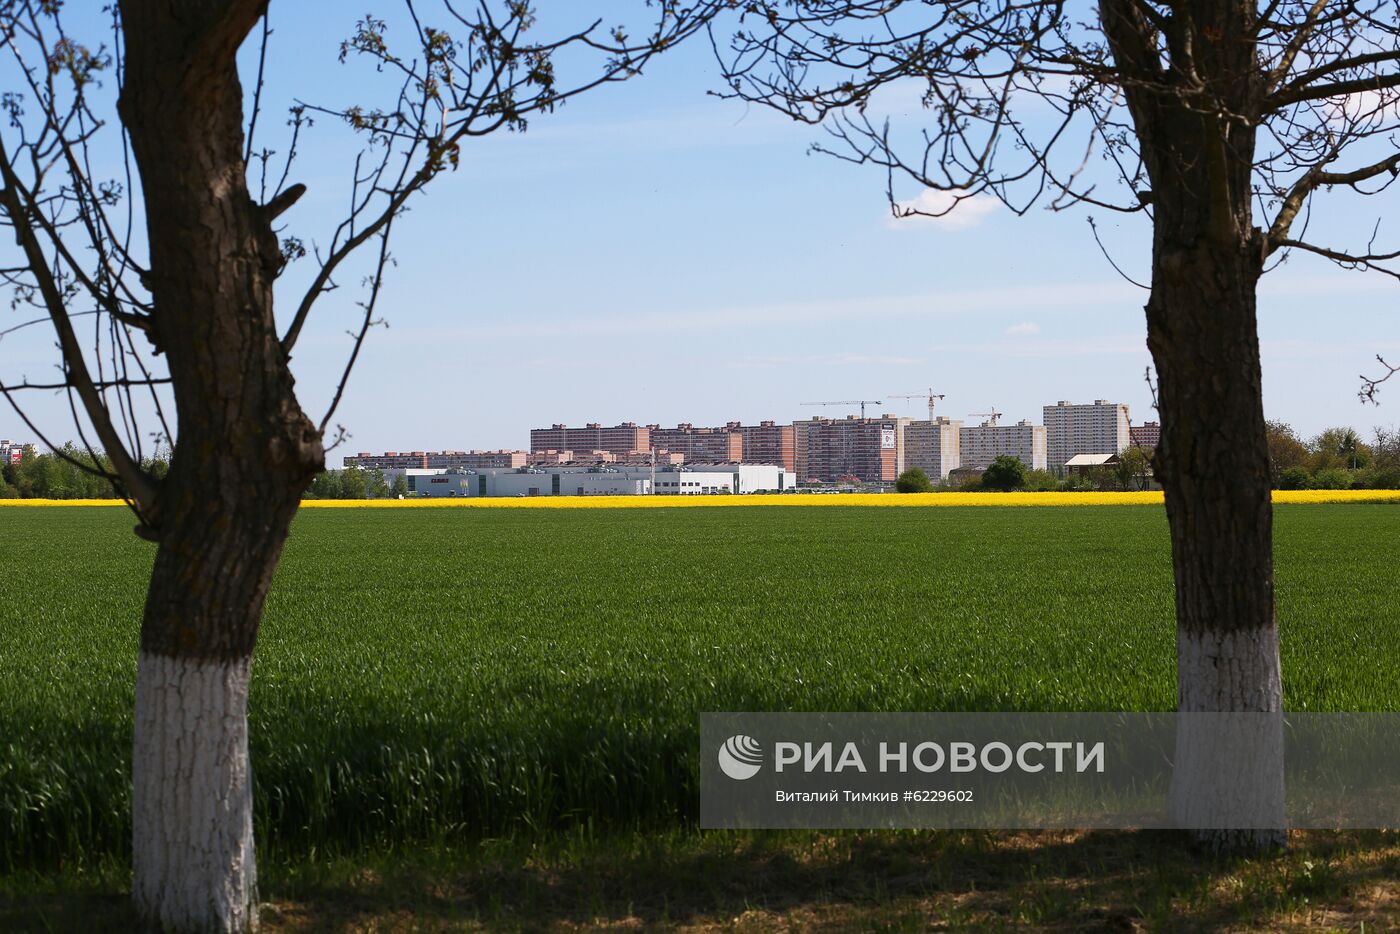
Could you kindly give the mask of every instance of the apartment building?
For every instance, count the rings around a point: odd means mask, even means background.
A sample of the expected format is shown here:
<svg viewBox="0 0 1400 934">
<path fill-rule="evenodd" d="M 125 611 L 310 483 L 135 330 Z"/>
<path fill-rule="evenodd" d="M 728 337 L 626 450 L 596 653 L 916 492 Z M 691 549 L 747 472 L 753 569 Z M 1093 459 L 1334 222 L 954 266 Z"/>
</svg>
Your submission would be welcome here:
<svg viewBox="0 0 1400 934">
<path fill-rule="evenodd" d="M 796 471 L 795 435 L 794 427 L 788 424 L 780 425 L 770 419 L 753 426 L 744 426 L 737 422 L 728 422 L 726 428 L 739 434 L 742 440 L 742 459 L 744 463 L 778 465 L 786 471 Z"/>
<path fill-rule="evenodd" d="M 422 469 L 427 467 L 427 451 L 406 452 L 388 451 L 378 455 L 366 452 L 345 456 L 342 461 L 343 467 L 369 470 Z"/>
<path fill-rule="evenodd" d="M 938 416 L 934 421 L 922 420 L 911 420 L 903 429 L 903 460 L 900 470 L 919 468 L 933 481 L 946 480 L 951 471 L 961 466 L 961 441 L 962 421 Z"/>
<path fill-rule="evenodd" d="M 742 434 L 730 428 L 696 428 L 688 423 L 682 423 L 673 429 L 663 429 L 658 425 L 647 426 L 651 444 L 654 448 L 682 454 L 686 463 L 700 462 L 711 463 L 736 463 L 744 460 Z"/>
<path fill-rule="evenodd" d="M 0 441 L 0 464 L 19 464 L 22 459 L 25 446 L 19 442 L 4 439 Z"/>
<path fill-rule="evenodd" d="M 1062 472 L 1067 462 L 1077 454 L 1118 454 L 1131 444 L 1128 405 L 1100 399 L 1090 404 L 1076 404 L 1063 400 L 1043 407 L 1043 421 L 1047 437 L 1047 457 L 1050 469 Z"/>
<path fill-rule="evenodd" d="M 1024 420 L 1014 424 L 1003 425 L 984 422 L 977 426 L 959 428 L 961 469 L 983 471 L 999 456 L 1008 455 L 1016 457 L 1030 469 L 1047 469 L 1047 428 Z"/>
<path fill-rule="evenodd" d="M 864 418 L 849 416 L 844 419 L 815 418 L 793 423 L 796 473 L 799 482 L 813 481 L 835 482 L 847 477 L 855 477 L 864 482 L 892 482 L 899 472 L 900 434 L 905 420 L 891 416 Z"/>
<path fill-rule="evenodd" d="M 563 424 L 556 424 L 544 429 L 531 429 L 530 434 L 530 451 L 559 450 L 588 451 L 600 450 L 620 454 L 649 451 L 653 447 L 648 427 L 640 426 L 633 422 L 625 422 L 615 426 L 605 427 L 598 423 L 589 423 L 581 428 L 571 428 Z"/>
<path fill-rule="evenodd" d="M 1129 431 L 1130 445 L 1135 447 L 1146 448 L 1156 448 L 1160 441 L 1160 423 L 1153 421 L 1130 427 Z"/>
</svg>

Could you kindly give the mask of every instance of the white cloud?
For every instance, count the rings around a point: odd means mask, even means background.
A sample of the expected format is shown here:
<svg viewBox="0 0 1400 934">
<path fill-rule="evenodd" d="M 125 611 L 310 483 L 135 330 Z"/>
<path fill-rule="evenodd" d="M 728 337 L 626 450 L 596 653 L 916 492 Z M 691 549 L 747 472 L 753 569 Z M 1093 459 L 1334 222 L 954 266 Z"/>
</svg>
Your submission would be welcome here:
<svg viewBox="0 0 1400 934">
<path fill-rule="evenodd" d="M 956 190 L 951 191 L 928 188 L 911 200 L 896 202 L 896 207 L 901 215 L 911 211 L 919 213 L 887 217 L 886 226 L 892 229 L 908 229 L 920 227 L 933 227 L 946 231 L 956 231 L 966 229 L 979 224 L 984 218 L 998 210 L 1001 204 L 995 197 L 983 194 L 969 195 L 966 191 Z"/>
<path fill-rule="evenodd" d="M 1039 334 L 1041 329 L 1039 325 L 1032 322 L 1024 322 L 1009 327 L 1005 329 L 1004 334 L 1011 336 L 1026 336 Z"/>
</svg>

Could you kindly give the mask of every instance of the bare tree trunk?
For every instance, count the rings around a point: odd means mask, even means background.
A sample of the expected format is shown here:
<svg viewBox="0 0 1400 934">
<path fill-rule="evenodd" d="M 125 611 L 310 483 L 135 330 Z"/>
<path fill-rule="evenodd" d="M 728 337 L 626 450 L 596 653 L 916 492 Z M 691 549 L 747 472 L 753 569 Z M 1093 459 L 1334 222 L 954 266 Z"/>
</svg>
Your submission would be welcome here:
<svg viewBox="0 0 1400 934">
<path fill-rule="evenodd" d="M 1263 254 L 1252 241 L 1235 250 L 1202 239 L 1193 245 L 1164 244 L 1159 237 L 1154 265 L 1153 290 L 1147 309 L 1149 344 L 1158 370 L 1162 435 L 1156 456 L 1167 505 L 1174 562 L 1178 632 L 1178 710 L 1183 713 L 1171 802 L 1175 818 L 1192 827 L 1215 826 L 1202 834 L 1214 847 L 1237 850 L 1273 847 L 1284 843 L 1282 735 L 1279 718 L 1201 718 L 1191 714 L 1221 712 L 1277 714 L 1281 711 L 1282 695 L 1272 567 L 1270 477 L 1264 422 L 1255 297 Z"/>
<path fill-rule="evenodd" d="M 150 257 L 145 282 L 153 298 L 153 339 L 166 355 L 180 421 L 169 473 L 160 488 L 154 536 L 160 540 L 143 620 L 138 678 L 133 778 L 133 898 L 144 919 L 167 930 L 244 931 L 256 925 L 256 896 L 246 710 L 251 663 L 264 601 L 300 496 L 325 460 L 318 431 L 298 406 L 273 314 L 273 282 L 282 262 L 267 213 L 248 196 L 243 149 L 242 91 L 234 62 L 237 49 L 262 10 L 261 2 L 198 2 L 182 7 L 179 17 L 156 0 L 125 0 L 121 6 L 127 58 L 120 105 L 142 179 Z"/>
</svg>

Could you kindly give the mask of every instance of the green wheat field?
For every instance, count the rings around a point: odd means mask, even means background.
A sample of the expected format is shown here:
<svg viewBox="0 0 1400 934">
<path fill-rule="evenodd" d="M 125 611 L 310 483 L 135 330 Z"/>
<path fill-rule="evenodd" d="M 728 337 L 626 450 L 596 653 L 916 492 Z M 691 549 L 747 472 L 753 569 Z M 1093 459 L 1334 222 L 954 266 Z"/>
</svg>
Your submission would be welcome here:
<svg viewBox="0 0 1400 934">
<path fill-rule="evenodd" d="M 1064 508 L 500 509 L 316 510 L 298 516 L 268 604 L 250 703 L 259 846 L 276 854 L 330 853 L 584 827 L 628 831 L 692 827 L 698 811 L 698 713 L 703 710 L 1170 710 L 1175 699 L 1172 579 L 1165 513 L 1159 506 Z M 0 511 L 0 873 L 124 857 L 129 844 L 129 743 L 139 619 L 154 547 L 135 538 L 125 510 L 82 507 Z M 1400 609 L 1393 576 L 1400 563 L 1400 508 L 1392 505 L 1278 506 L 1276 556 L 1286 702 L 1294 710 L 1388 710 L 1400 702 Z"/>
</svg>

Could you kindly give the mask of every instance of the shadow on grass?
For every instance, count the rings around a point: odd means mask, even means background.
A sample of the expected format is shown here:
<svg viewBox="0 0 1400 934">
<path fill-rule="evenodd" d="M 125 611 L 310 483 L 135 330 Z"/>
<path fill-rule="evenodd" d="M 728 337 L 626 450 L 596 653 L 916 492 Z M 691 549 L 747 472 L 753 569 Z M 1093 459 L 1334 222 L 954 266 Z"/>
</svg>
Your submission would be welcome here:
<svg viewBox="0 0 1400 934">
<path fill-rule="evenodd" d="M 1260 930 L 1390 928 L 1400 923 L 1400 837 L 1389 833 L 1294 833 L 1292 850 L 1281 856 L 1225 860 L 1207 858 L 1177 834 L 1153 832 L 931 832 L 715 833 L 593 841 L 549 848 L 488 845 L 468 851 L 415 851 L 400 859 L 379 856 L 265 866 L 263 930 L 277 932 L 636 929 L 837 930 L 1016 929 L 1082 931 L 1256 929 Z M 27 931 L 123 930 L 134 921 L 120 895 L 40 893 L 0 901 L 0 929 Z"/>
<path fill-rule="evenodd" d="M 1099 930 L 1315 927 L 1318 923 L 1352 928 L 1363 919 L 1391 927 L 1400 916 L 1389 900 L 1395 892 L 1400 843 L 1386 834 L 1298 834 L 1287 856 L 1217 861 L 1204 856 L 1176 833 L 1090 833 L 814 832 L 777 834 L 716 834 L 587 846 L 569 852 L 516 854 L 463 865 L 443 855 L 432 861 L 383 862 L 312 879 L 288 879 L 264 912 L 270 930 L 335 931 L 459 928 L 572 929 L 577 927 L 922 930 L 930 926 Z"/>
<path fill-rule="evenodd" d="M 13 932 L 139 931 L 136 915 L 131 910 L 128 894 L 98 894 L 91 893 L 15 895 L 0 894 L 0 931 Z"/>
</svg>

